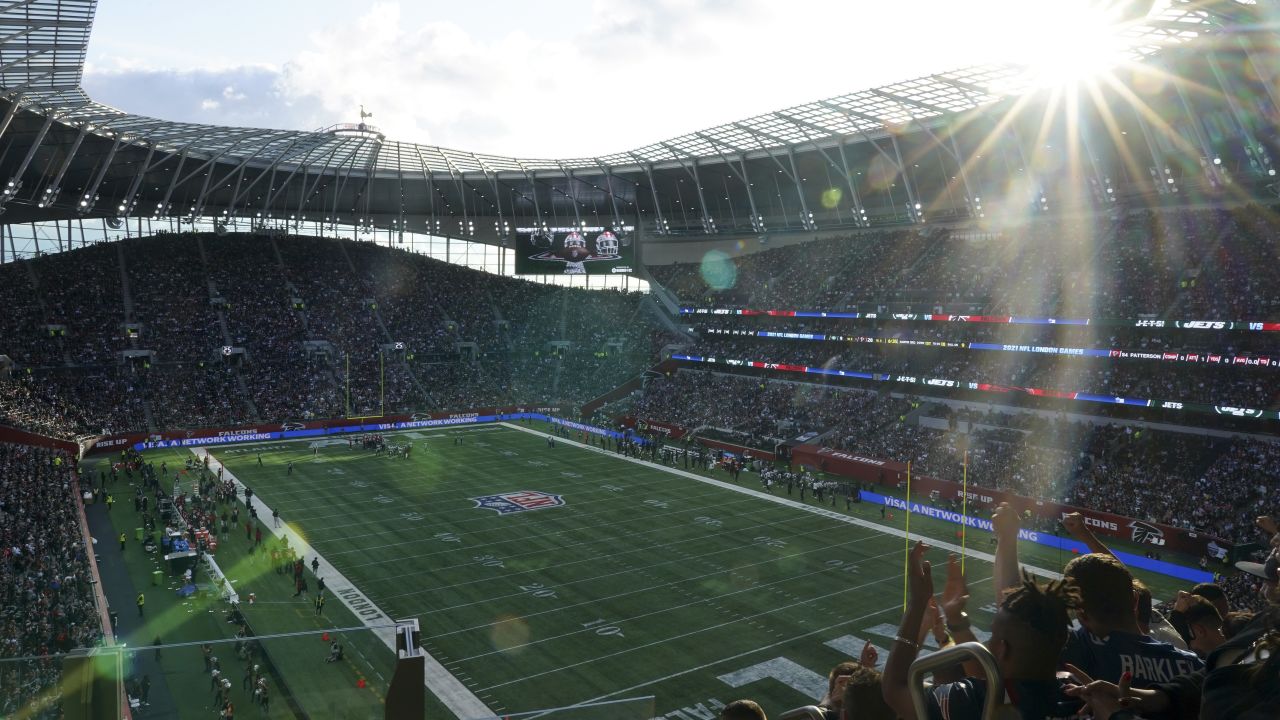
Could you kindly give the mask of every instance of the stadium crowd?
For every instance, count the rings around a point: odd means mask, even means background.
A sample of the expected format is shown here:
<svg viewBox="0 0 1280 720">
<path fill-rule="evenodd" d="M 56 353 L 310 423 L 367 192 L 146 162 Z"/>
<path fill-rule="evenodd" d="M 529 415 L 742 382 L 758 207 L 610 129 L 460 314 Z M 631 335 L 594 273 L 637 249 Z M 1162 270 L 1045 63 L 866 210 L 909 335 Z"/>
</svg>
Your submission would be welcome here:
<svg viewBox="0 0 1280 720">
<path fill-rule="evenodd" d="M 73 462 L 65 453 L 25 445 L 0 444 L 0 714 L 6 717 L 61 718 L 57 705 L 62 656 L 74 648 L 98 645 L 102 635 L 84 538 L 80 530 L 74 493 L 78 491 Z M 25 658 L 40 656 L 37 660 L 3 661 L 12 658 Z"/>
<path fill-rule="evenodd" d="M 1258 439 L 1223 439 L 1117 424 L 1094 424 L 1057 417 L 991 412 L 956 412 L 944 405 L 853 388 L 838 388 L 686 369 L 669 376 L 650 380 L 629 409 L 635 417 L 678 425 L 689 430 L 711 427 L 744 434 L 752 447 L 771 450 L 775 443 L 813 432 L 814 442 L 872 458 L 911 463 L 918 474 L 959 482 L 968 455 L 968 482 L 986 488 L 1134 517 L 1243 542 L 1252 532 L 1252 522 L 1280 487 L 1280 444 Z M 940 418 L 945 427 L 919 423 L 920 416 Z"/>
<path fill-rule="evenodd" d="M 1019 565 L 1017 536 L 1020 528 L 1018 512 L 1003 504 L 992 517 L 996 539 L 993 622 L 981 642 L 1003 685 L 992 687 L 993 677 L 978 663 L 961 655 L 927 673 L 933 683 L 912 689 L 908 672 L 928 641 L 942 650 L 979 640 L 968 614 L 970 587 L 955 553 L 945 560 L 945 582 L 935 588 L 928 545 L 919 541 L 907 555 L 907 589 L 902 618 L 886 659 L 867 642 L 859 658 L 838 663 L 829 673 L 826 693 L 809 706 L 786 712 L 787 717 L 820 717 L 832 720 L 893 720 L 905 718 L 970 720 L 983 717 L 986 701 L 1012 706 L 1004 716 L 1038 720 L 1082 717 L 1097 720 L 1140 720 L 1210 718 L 1274 718 L 1280 689 L 1280 538 L 1275 519 L 1264 514 L 1253 521 L 1270 554 L 1266 563 L 1251 563 L 1247 601 L 1235 602 L 1220 583 L 1202 583 L 1181 591 L 1167 603 L 1154 603 L 1151 591 L 1073 514 L 1063 519 L 1064 528 L 1091 550 L 1066 564 L 1061 580 L 1039 580 Z M 723 706 L 720 720 L 767 720 L 766 710 L 752 700 L 738 700 Z M 923 715 L 917 711 L 915 692 L 923 695 Z"/>
<path fill-rule="evenodd" d="M 1164 318 L 1166 311 L 1181 311 L 1198 317 L 1211 310 L 1217 320 L 1254 320 L 1274 318 L 1280 302 L 1276 289 L 1276 250 L 1267 240 L 1273 234 L 1275 208 L 1250 206 L 1232 209 L 1189 209 L 1133 210 L 1085 219 L 1067 218 L 1022 219 L 1012 224 L 980 223 L 906 231 L 866 231 L 818 238 L 800 248 L 784 245 L 739 257 L 651 267 L 654 277 L 687 304 L 734 307 L 843 310 L 871 304 L 915 303 L 928 313 L 936 306 L 955 306 L 960 313 L 1129 319 L 1149 313 Z"/>
<path fill-rule="evenodd" d="M 565 400 L 581 403 L 639 373 L 650 360 L 652 326 L 642 314 L 641 295 L 548 286 L 497 276 L 369 243 L 283 236 L 167 234 L 123 241 L 115 246 L 95 246 L 0 266 L 0 298 L 12 300 L 0 326 L 12 368 L 0 385 L 0 409 L 10 422 L 64 437 L 80 434 L 303 420 L 354 414 L 468 409 L 472 407 Z M 153 353 L 125 360 L 120 353 L 133 350 Z"/>
</svg>

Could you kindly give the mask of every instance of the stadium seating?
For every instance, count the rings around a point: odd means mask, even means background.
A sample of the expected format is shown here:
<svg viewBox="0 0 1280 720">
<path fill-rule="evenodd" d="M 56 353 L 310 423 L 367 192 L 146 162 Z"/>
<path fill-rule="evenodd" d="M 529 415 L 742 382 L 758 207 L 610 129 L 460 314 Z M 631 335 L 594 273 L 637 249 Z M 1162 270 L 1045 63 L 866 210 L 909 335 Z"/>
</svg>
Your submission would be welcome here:
<svg viewBox="0 0 1280 720">
<path fill-rule="evenodd" d="M 73 493 L 78 491 L 71 458 L 60 452 L 27 446 L 0 444 L 0 636 L 0 659 L 46 656 L 36 661 L 0 662 L 0 714 L 9 717 L 55 717 L 62 655 L 76 647 L 92 647 L 100 642 L 102 631 L 94 598 L 93 584 Z"/>
<path fill-rule="evenodd" d="M 1253 536 L 1252 519 L 1266 511 L 1266 503 L 1280 485 L 1276 462 L 1280 448 L 1272 442 L 1242 439 L 1226 440 L 1115 425 L 1092 425 L 1024 414 L 955 412 L 946 406 L 854 389 L 829 388 L 748 377 L 683 370 L 672 376 L 651 381 L 631 410 L 636 417 L 679 425 L 691 430 L 705 426 L 745 433 L 753 447 L 770 450 L 775 442 L 815 431 L 823 444 L 868 457 L 913 463 L 917 473 L 959 482 L 965 450 L 969 452 L 969 481 L 980 486 L 1146 519 L 1242 542 Z M 916 408 L 924 415 L 975 423 L 972 434 L 933 429 L 906 418 Z"/>
<path fill-rule="evenodd" d="M 550 400 L 583 402 L 638 373 L 651 361 L 650 325 L 641 309 L 639 295 L 546 286 L 492 275 L 373 244 L 315 238 L 199 234 L 163 235 L 47 256 L 0 267 L 3 290 L 14 311 L 4 317 L 5 349 L 20 370 L 15 378 L 0 382 L 0 405 L 11 422 L 61 436 L 333 417 L 343 414 L 349 401 L 351 414 L 447 409 Z M 245 349 L 242 362 L 221 353 L 223 346 Z M 129 350 L 155 353 L 126 360 L 121 354 Z M 50 335 L 48 325 L 67 327 Z"/>
<path fill-rule="evenodd" d="M 688 304 L 797 309 L 843 309 L 862 304 L 912 302 L 927 308 L 957 303 L 975 307 L 974 314 L 1052 315 L 1066 317 L 1125 318 L 1178 311 L 1196 314 L 1212 311 L 1231 321 L 1272 318 L 1278 306 L 1275 249 L 1266 241 L 1275 210 L 1251 206 L 1237 209 L 1134 211 L 1087 219 L 1042 219 L 1005 226 L 987 222 L 909 231 L 871 231 L 826 237 L 802 246 L 782 246 L 732 260 L 735 270 L 731 286 L 721 288 L 723 272 L 705 275 L 702 262 L 651 267 L 654 278 Z"/>
</svg>

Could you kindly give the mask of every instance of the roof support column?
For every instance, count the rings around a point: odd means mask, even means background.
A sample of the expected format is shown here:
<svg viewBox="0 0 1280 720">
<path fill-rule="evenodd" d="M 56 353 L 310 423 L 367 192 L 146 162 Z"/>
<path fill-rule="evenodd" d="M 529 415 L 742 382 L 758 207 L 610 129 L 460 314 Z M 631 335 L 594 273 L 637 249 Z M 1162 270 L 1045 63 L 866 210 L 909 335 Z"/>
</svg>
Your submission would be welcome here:
<svg viewBox="0 0 1280 720">
<path fill-rule="evenodd" d="M 621 216 L 617 199 L 612 184 L 612 174 L 605 165 L 597 161 L 596 164 L 601 169 L 604 174 L 606 186 L 606 192 L 608 193 L 611 205 L 613 220 L 613 225 L 616 230 L 620 230 L 625 224 Z"/>
<path fill-rule="evenodd" d="M 908 213 L 915 223 L 924 221 L 922 202 L 916 194 L 908 172 L 903 161 L 899 145 L 895 133 L 890 131 L 889 135 L 903 183 L 908 196 Z"/>
<path fill-rule="evenodd" d="M 1221 186 L 1228 181 L 1220 165 L 1213 162 L 1218 155 L 1210 146 L 1203 126 L 1198 115 L 1189 100 L 1181 83 L 1176 81 L 1172 83 L 1179 97 L 1182 106 L 1187 115 L 1193 135 L 1201 153 L 1201 164 L 1206 175 L 1214 186 Z"/>
<path fill-rule="evenodd" d="M 750 219 L 753 230 L 762 233 L 765 229 L 764 217 L 758 211 L 752 190 L 752 184 L 748 178 L 745 165 L 745 153 L 738 152 L 740 168 L 735 168 L 733 163 L 721 148 L 721 144 L 712 137 L 704 133 L 694 133 L 716 148 L 717 153 L 725 164 L 743 184 L 747 195 L 750 209 Z"/>
<path fill-rule="evenodd" d="M 842 138 L 837 146 L 841 163 L 841 170 L 846 180 L 846 184 L 849 189 L 852 203 L 858 224 L 863 227 L 869 227 L 870 224 L 865 206 L 862 202 L 854 180 L 854 175 L 848 163 L 845 148 L 845 143 Z"/>
<path fill-rule="evenodd" d="M 802 221 L 802 225 L 809 230 L 816 230 L 816 225 L 813 214 L 808 208 L 801 179 L 799 177 L 795 161 L 794 150 L 788 146 L 787 151 L 791 171 L 790 176 L 794 184 L 801 209 Z"/>
<path fill-rule="evenodd" d="M 1240 46 L 1253 69 L 1270 101 L 1273 108 L 1280 107 L 1280 98 L 1277 97 L 1275 89 L 1280 81 L 1272 70 L 1272 64 L 1265 62 L 1259 62 L 1256 57 L 1252 43 L 1252 36 L 1246 36 L 1242 34 L 1235 34 L 1236 42 Z"/>
<path fill-rule="evenodd" d="M 1008 134 L 1012 137 L 1014 146 L 1017 150 L 1022 164 L 1022 170 L 1030 180 L 1030 184 L 1034 189 L 1034 196 L 1029 201 L 1034 210 L 1047 210 L 1047 197 L 1044 185 L 1032 170 L 1032 166 L 1024 145 L 1014 125 L 1011 121 L 1007 126 Z"/>
<path fill-rule="evenodd" d="M 652 163 L 647 163 L 642 166 L 648 179 L 654 206 L 657 233 L 661 235 L 665 235 L 670 233 L 668 221 L 665 218 L 661 210 L 660 201 L 656 191 L 656 185 L 654 184 Z"/>
<path fill-rule="evenodd" d="M 127 216 L 132 210 L 134 206 L 136 194 L 144 178 L 146 173 L 151 167 L 150 163 L 155 151 L 155 146 L 150 144 L 147 154 L 128 191 L 117 208 L 117 212 L 123 216 Z"/>
<path fill-rule="evenodd" d="M 1176 185 L 1166 160 L 1153 138 L 1149 127 L 1140 112 L 1134 114 L 1137 120 L 1146 144 L 1151 155 L 1154 166 L 1149 168 L 1157 193 L 1166 194 L 1177 192 Z"/>
<path fill-rule="evenodd" d="M 20 107 L 21 95 L 19 95 L 10 100 L 10 106 L 2 122 L 0 122 L 0 139 L 6 134 L 17 112 Z"/>
<path fill-rule="evenodd" d="M 1088 128 L 1080 128 L 1079 137 L 1092 172 L 1094 184 L 1098 190 L 1097 194 L 1100 207 L 1106 207 L 1116 201 L 1110 177 L 1106 176 L 1101 172 L 1091 139 L 1091 133 Z"/>
<path fill-rule="evenodd" d="M 53 119 L 52 114 L 48 114 L 32 145 L 18 169 L 8 182 L 7 186 L 0 193 L 0 207 L 10 200 L 15 198 L 22 186 L 22 178 L 51 126 Z"/>
<path fill-rule="evenodd" d="M 564 192 L 563 194 L 569 199 L 574 213 L 574 229 L 580 231 L 585 226 L 585 222 L 581 218 L 579 210 L 577 196 Z M 566 189 L 571 189 L 575 179 L 571 171 L 560 164 L 561 172 L 565 175 L 567 182 Z"/>
<path fill-rule="evenodd" d="M 1228 105 L 1242 138 L 1246 153 L 1259 175 L 1266 176 L 1269 170 L 1274 171 L 1273 162 L 1257 139 L 1236 99 L 1237 87 L 1223 72 L 1217 58 L 1217 54 L 1211 51 L 1207 55 L 1208 64 L 1222 92 L 1223 97 Z"/>
<path fill-rule="evenodd" d="M 92 210 L 98 199 L 97 192 L 119 148 L 124 143 L 118 135 L 107 155 L 99 167 L 78 205 L 78 210 L 82 215 Z"/>
<path fill-rule="evenodd" d="M 88 124 L 82 124 L 74 142 L 53 180 L 45 189 L 43 195 L 39 200 L 41 207 L 53 204 L 57 199 L 61 191 L 61 183 L 71 163 L 79 149 L 87 132 Z"/>
<path fill-rule="evenodd" d="M 701 222 L 704 232 L 708 234 L 717 234 L 714 218 L 710 215 L 707 205 L 701 182 L 697 170 L 697 161 L 693 158 L 689 158 L 689 170 L 695 185 L 700 206 Z"/>
<path fill-rule="evenodd" d="M 174 172 L 170 183 L 162 200 L 158 205 L 155 215 L 169 214 L 171 196 L 181 174 L 186 158 L 186 150 L 184 149 L 179 156 L 179 162 Z"/>
</svg>

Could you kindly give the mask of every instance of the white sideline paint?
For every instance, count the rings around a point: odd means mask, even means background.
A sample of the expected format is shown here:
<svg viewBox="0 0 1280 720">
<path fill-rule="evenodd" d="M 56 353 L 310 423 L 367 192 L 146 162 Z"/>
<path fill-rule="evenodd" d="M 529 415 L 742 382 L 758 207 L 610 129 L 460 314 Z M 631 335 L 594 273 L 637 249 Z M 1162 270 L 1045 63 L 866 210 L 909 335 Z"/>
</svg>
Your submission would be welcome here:
<svg viewBox="0 0 1280 720">
<path fill-rule="evenodd" d="M 672 474 L 685 478 L 747 495 L 842 522 L 876 531 L 886 535 L 903 537 L 902 531 L 879 524 L 773 494 L 751 489 L 737 484 L 705 477 L 686 471 L 608 451 L 563 437 L 556 437 L 556 441 L 604 453 L 615 458 Z M 963 549 L 958 545 L 910 532 L 909 539 L 924 541 L 932 547 L 944 549 L 960 554 Z M 1042 576 L 1054 579 L 1062 579 L 1059 573 L 1020 562 L 1020 566 Z M 967 547 L 963 554 L 994 564 L 994 555 Z M 545 438 L 548 433 L 501 421 L 500 425 Z"/>
<path fill-rule="evenodd" d="M 373 603 L 367 596 L 286 524 L 281 528 L 271 527 L 271 510 L 255 493 L 252 500 L 261 524 L 278 537 L 288 537 L 290 545 L 303 556 L 318 557 L 320 573 L 326 580 L 326 588 L 366 626 L 385 625 L 394 621 Z M 419 648 L 425 658 L 425 685 L 456 717 L 494 717 L 495 713 L 430 654 Z M 215 471 L 222 466 L 226 478 L 235 484 L 242 496 L 244 484 L 203 447 L 195 447 L 190 450 L 202 463 L 208 455 L 210 468 Z M 384 627 L 372 630 L 395 656 L 395 629 Z"/>
<path fill-rule="evenodd" d="M 738 688 L 753 682 L 768 678 L 775 679 L 790 687 L 806 697 L 821 698 L 826 693 L 827 678 L 784 657 L 777 657 L 731 673 L 720 675 L 717 679 L 733 688 Z"/>
</svg>

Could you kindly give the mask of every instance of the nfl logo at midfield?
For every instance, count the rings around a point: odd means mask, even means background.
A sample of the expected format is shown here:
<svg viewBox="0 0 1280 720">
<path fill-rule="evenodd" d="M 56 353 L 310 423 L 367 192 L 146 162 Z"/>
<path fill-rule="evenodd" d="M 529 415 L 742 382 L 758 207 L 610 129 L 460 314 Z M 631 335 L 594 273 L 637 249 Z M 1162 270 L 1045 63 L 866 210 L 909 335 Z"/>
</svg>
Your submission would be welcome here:
<svg viewBox="0 0 1280 720">
<path fill-rule="evenodd" d="M 562 496 L 536 491 L 530 491 L 526 490 L 471 498 L 476 504 L 476 508 L 495 510 L 499 515 L 503 515 L 566 505 Z"/>
</svg>

